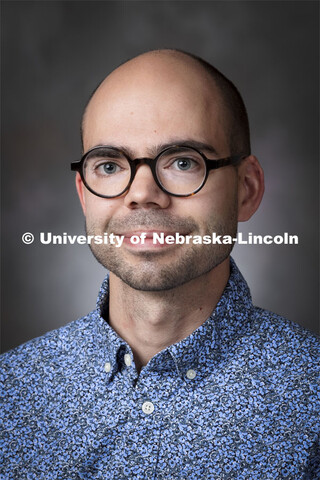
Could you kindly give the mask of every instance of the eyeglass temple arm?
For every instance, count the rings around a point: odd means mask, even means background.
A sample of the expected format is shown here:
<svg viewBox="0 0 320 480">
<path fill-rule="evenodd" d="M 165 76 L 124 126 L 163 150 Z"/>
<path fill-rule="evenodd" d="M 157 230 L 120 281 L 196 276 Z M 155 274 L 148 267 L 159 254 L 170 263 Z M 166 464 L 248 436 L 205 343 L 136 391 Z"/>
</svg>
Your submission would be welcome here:
<svg viewBox="0 0 320 480">
<path fill-rule="evenodd" d="M 70 166 L 72 171 L 79 171 L 80 169 L 80 168 L 82 161 L 80 160 L 81 161 L 76 161 L 71 163 Z"/>
<path fill-rule="evenodd" d="M 207 159 L 206 164 L 207 164 L 207 168 L 208 170 L 217 169 L 226 166 L 231 165 L 235 165 L 245 158 L 246 158 L 246 155 L 236 155 L 238 156 L 233 156 L 222 159 L 215 160 L 211 160 Z"/>
</svg>

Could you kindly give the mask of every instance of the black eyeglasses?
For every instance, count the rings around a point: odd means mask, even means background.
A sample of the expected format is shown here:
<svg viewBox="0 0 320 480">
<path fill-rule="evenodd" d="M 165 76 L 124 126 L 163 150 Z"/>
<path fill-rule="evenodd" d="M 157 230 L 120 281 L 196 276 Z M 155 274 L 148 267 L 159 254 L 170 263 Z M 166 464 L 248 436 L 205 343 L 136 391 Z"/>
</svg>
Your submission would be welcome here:
<svg viewBox="0 0 320 480">
<path fill-rule="evenodd" d="M 88 151 L 79 161 L 71 163 L 71 170 L 78 171 L 84 184 L 88 190 L 99 197 L 108 198 L 114 198 L 120 196 L 128 190 L 134 179 L 138 165 L 145 164 L 149 166 L 156 184 L 165 192 L 171 195 L 179 197 L 187 197 L 195 194 L 203 187 L 208 177 L 209 171 L 223 167 L 237 164 L 247 156 L 238 155 L 220 159 L 208 159 L 203 153 L 192 147 L 186 146 L 170 146 L 159 153 L 154 159 L 145 157 L 132 159 L 125 153 L 119 149 L 107 146 L 97 146 Z"/>
</svg>

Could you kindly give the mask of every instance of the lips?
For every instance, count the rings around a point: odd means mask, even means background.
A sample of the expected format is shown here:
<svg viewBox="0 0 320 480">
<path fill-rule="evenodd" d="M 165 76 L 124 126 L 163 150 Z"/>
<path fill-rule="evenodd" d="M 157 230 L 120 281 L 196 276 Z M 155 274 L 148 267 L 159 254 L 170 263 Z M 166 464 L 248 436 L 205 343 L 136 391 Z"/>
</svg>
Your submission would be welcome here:
<svg viewBox="0 0 320 480">
<path fill-rule="evenodd" d="M 152 239 L 154 234 L 162 234 L 166 237 L 178 233 L 181 235 L 187 235 L 187 233 L 180 232 L 174 231 L 167 231 L 161 230 L 155 229 L 157 230 L 136 230 L 128 232 L 118 233 L 116 234 L 119 235 L 123 235 L 125 239 L 126 238 L 130 238 L 133 236 L 139 236 L 144 235 L 147 240 L 148 238 Z"/>
<path fill-rule="evenodd" d="M 177 235 L 181 237 L 185 237 L 191 233 L 189 232 L 183 232 L 174 230 L 164 230 L 160 229 L 148 230 L 139 230 L 141 229 L 128 232 L 124 232 L 117 235 L 122 235 L 125 244 L 129 244 L 150 246 L 151 244 L 155 246 L 164 245 L 172 245 L 172 239 L 176 237 Z M 166 239 L 170 237 L 170 242 L 166 243 Z"/>
<path fill-rule="evenodd" d="M 178 235 L 180 239 L 185 237 L 188 234 L 170 230 L 155 229 L 149 230 L 143 230 L 139 228 L 139 229 L 127 231 L 123 231 L 121 235 L 123 239 L 123 245 L 133 251 L 141 253 L 146 252 L 155 252 L 174 247 L 178 244 L 185 243 L 180 241 L 174 241 Z"/>
</svg>

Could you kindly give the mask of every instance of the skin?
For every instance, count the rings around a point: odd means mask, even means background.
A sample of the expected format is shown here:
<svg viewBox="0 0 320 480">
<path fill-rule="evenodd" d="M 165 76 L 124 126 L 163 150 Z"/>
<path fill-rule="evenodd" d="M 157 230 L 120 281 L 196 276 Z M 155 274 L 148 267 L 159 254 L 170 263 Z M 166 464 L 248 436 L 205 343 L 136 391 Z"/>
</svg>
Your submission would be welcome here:
<svg viewBox="0 0 320 480">
<path fill-rule="evenodd" d="M 229 156 L 227 115 L 217 87 L 201 66 L 184 54 L 170 51 L 158 51 L 141 55 L 119 67 L 106 78 L 92 98 L 86 110 L 83 127 L 84 152 L 98 145 L 110 145 L 127 150 L 133 158 L 154 156 L 161 150 L 160 145 L 191 140 L 201 142 L 214 148 L 217 154 L 201 149 L 210 159 Z M 120 249 L 110 246 L 92 245 L 93 252 L 99 261 L 111 270 L 110 281 L 109 323 L 132 348 L 136 367 L 138 371 L 158 352 L 184 338 L 201 325 L 213 311 L 221 296 L 228 280 L 230 246 L 172 245 L 158 248 L 149 243 L 135 247 L 125 241 Z M 122 234 L 157 231 L 189 233 L 193 235 L 202 235 L 213 232 L 233 235 L 236 231 L 237 221 L 247 221 L 259 206 L 263 193 L 263 172 L 256 157 L 249 155 L 238 168 L 225 167 L 210 173 L 206 184 L 200 192 L 191 197 L 179 198 L 168 195 L 157 186 L 147 165 L 140 165 L 130 189 L 121 197 L 110 199 L 99 198 L 88 191 L 77 173 L 76 186 L 86 220 L 88 233 L 97 235 L 106 232 Z"/>
</svg>

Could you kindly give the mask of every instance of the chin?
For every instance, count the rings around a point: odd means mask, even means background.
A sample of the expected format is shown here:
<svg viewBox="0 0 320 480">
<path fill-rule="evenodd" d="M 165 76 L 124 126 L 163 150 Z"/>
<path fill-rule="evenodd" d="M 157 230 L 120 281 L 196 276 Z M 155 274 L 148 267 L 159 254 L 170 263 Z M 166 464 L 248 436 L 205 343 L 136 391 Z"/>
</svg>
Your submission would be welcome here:
<svg viewBox="0 0 320 480">
<path fill-rule="evenodd" d="M 133 289 L 141 291 L 167 291 L 179 287 L 200 277 L 205 276 L 224 261 L 230 254 L 232 248 L 210 248 L 203 249 L 192 248 L 183 255 L 165 263 L 150 257 L 149 259 L 144 258 L 135 265 L 127 260 L 119 259 L 117 255 L 110 256 L 102 258 L 95 255 L 98 261 L 122 281 L 127 285 Z"/>
</svg>

